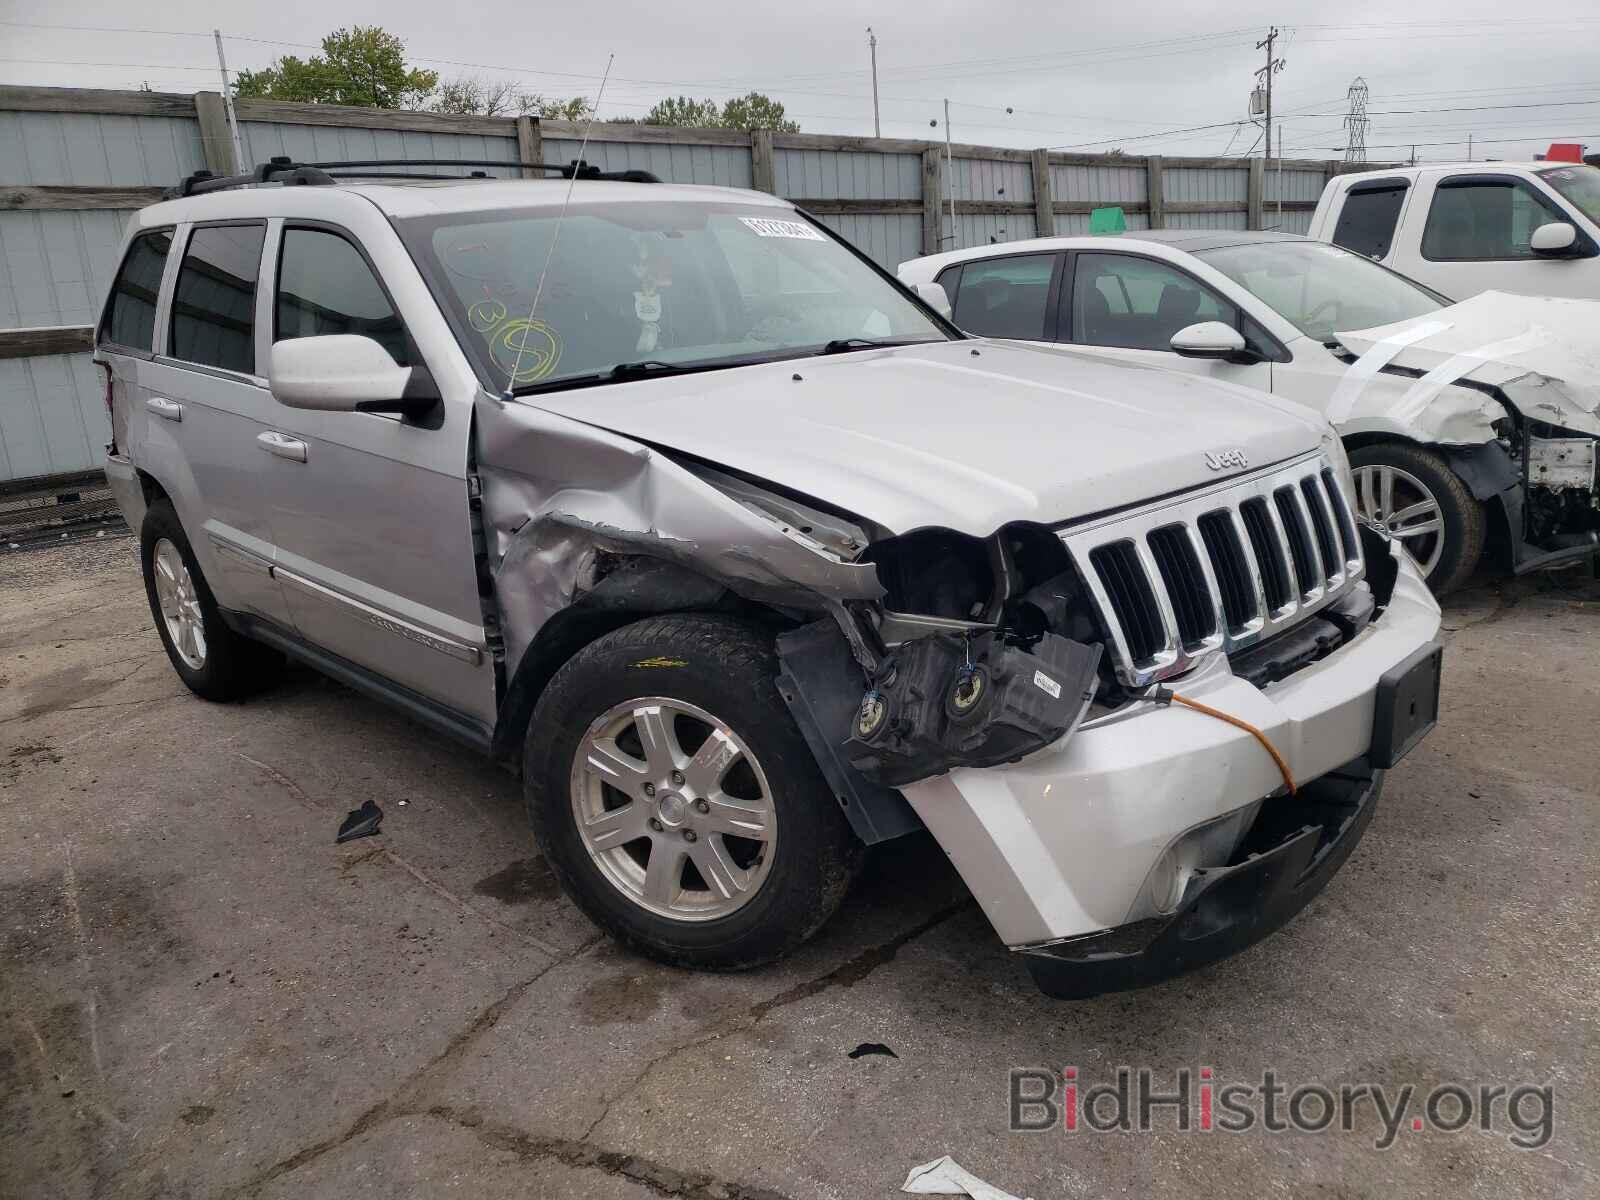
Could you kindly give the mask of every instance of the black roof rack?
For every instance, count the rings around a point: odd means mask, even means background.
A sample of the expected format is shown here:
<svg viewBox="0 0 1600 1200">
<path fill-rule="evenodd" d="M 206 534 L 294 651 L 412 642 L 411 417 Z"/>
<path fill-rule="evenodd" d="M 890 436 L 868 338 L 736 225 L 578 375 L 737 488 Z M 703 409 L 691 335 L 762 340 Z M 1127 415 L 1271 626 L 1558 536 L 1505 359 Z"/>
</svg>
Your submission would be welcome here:
<svg viewBox="0 0 1600 1200">
<path fill-rule="evenodd" d="M 280 156 L 258 165 L 250 173 L 223 177 L 201 169 L 186 177 L 171 195 L 182 197 L 246 186 L 266 184 L 327 186 L 350 180 L 371 179 L 440 180 L 490 178 L 485 170 L 472 170 L 469 175 L 443 174 L 418 175 L 402 169 L 420 166 L 447 166 L 467 168 L 491 167 L 542 170 L 567 179 L 602 180 L 642 183 L 661 183 L 655 174 L 641 170 L 605 171 L 581 159 L 566 164 L 540 163 L 505 160 L 411 159 L 362 160 L 304 163 Z"/>
</svg>

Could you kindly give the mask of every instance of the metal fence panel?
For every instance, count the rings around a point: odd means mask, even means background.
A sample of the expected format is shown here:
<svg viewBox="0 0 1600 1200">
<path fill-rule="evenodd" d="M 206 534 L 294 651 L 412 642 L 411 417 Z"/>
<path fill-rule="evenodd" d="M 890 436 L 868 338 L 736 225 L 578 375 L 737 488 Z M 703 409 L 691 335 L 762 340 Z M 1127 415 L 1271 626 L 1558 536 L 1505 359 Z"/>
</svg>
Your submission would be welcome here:
<svg viewBox="0 0 1600 1200">
<path fill-rule="evenodd" d="M 0 482 L 91 469 L 101 465 L 110 430 L 103 406 L 103 388 L 88 354 L 71 354 L 7 360 L 0 359 Z"/>
<path fill-rule="evenodd" d="M 467 159 L 504 161 L 517 159 L 517 139 L 478 135 L 303 125 L 267 122 L 241 122 L 240 129 L 246 168 L 282 155 L 303 162 L 413 158 L 458 160 Z M 423 166 L 401 169 L 412 174 L 442 173 L 440 168 Z M 514 169 L 485 168 L 491 175 L 510 176 L 519 173 Z"/>
<path fill-rule="evenodd" d="M 89 210 L 85 211 L 28 211 L 0 212 L 0 329 L 42 326 L 93 324 L 118 263 L 118 250 L 131 211 Z"/>
<path fill-rule="evenodd" d="M 956 200 L 989 201 L 1032 202 L 1034 198 L 1031 163 L 1021 161 L 956 158 L 952 161 L 955 196 Z"/>
<path fill-rule="evenodd" d="M 1163 193 L 1166 202 L 1237 202 L 1242 211 L 1247 203 L 1249 172 L 1247 167 L 1237 168 L 1166 168 L 1163 173 Z"/>
<path fill-rule="evenodd" d="M 920 216 L 889 215 L 821 214 L 817 219 L 840 234 L 887 270 L 894 271 L 900 263 L 916 257 L 920 254 L 922 225 Z"/>
<path fill-rule="evenodd" d="M 774 151 L 774 182 L 777 195 L 799 199 L 889 199 L 920 200 L 921 194 L 921 155 L 821 150 L 800 150 L 779 148 Z"/>
<path fill-rule="evenodd" d="M 1108 206 L 1148 201 L 1148 176 L 1142 159 L 1125 166 L 1051 166 L 1052 196 L 1057 201 L 1091 202 Z M 1059 228 L 1061 218 L 1056 220 Z"/>
<path fill-rule="evenodd" d="M 956 239 L 953 247 L 948 245 L 944 248 L 965 248 L 1036 237 L 1036 225 L 1034 216 L 1030 214 L 967 214 L 958 212 L 956 220 Z"/>
<path fill-rule="evenodd" d="M 1223 230 L 1246 230 L 1248 226 L 1248 215 L 1242 204 L 1238 211 L 1191 213 L 1168 213 L 1166 219 L 1167 227 L 1178 229 Z"/>
<path fill-rule="evenodd" d="M 204 165 L 198 122 L 179 118 L 82 113 L 0 112 L 0 185 L 170 186 Z"/>
<path fill-rule="evenodd" d="M 746 188 L 752 187 L 751 155 L 748 148 L 735 146 L 716 146 L 658 143 L 629 143 L 592 140 L 585 145 L 579 140 L 545 138 L 543 142 L 543 161 L 564 164 L 579 158 L 606 171 L 637 169 L 650 171 L 666 182 L 702 184 Z"/>
</svg>

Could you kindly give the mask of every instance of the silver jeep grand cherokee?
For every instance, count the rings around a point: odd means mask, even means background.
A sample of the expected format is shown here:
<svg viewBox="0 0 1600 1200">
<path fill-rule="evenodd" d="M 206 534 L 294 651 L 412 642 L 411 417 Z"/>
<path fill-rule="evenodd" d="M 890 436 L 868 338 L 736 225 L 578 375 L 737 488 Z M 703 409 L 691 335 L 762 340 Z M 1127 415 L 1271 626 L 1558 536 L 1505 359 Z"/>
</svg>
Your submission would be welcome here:
<svg viewBox="0 0 1600 1200">
<path fill-rule="evenodd" d="M 135 217 L 96 339 L 115 430 L 106 471 L 139 542 L 152 613 L 176 672 L 201 697 L 234 700 L 267 685 L 288 655 L 520 769 L 536 840 L 572 897 L 600 926 L 639 951 L 688 966 L 737 969 L 774 959 L 815 933 L 838 906 L 869 845 L 926 827 L 950 856 L 999 934 L 1051 995 L 1074 996 L 1133 986 L 1222 957 L 1281 926 L 1335 873 L 1369 823 L 1385 771 L 1433 726 L 1438 696 L 1438 609 L 1405 556 L 1353 519 L 1346 456 L 1325 422 L 1292 403 L 1201 379 L 961 336 L 938 311 L 806 215 L 763 193 L 605 179 L 580 166 L 551 181 L 358 181 L 279 161 L 239 179 L 196 181 Z"/>
</svg>

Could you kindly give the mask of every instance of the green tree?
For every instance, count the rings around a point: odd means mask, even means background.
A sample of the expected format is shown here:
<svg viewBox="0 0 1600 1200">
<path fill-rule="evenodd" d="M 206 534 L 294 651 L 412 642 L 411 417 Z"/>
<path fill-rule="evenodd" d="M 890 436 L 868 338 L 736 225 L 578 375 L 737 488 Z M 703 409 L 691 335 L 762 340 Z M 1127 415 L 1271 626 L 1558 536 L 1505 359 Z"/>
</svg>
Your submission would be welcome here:
<svg viewBox="0 0 1600 1200">
<path fill-rule="evenodd" d="M 799 123 L 786 120 L 784 105 L 758 92 L 751 92 L 744 96 L 732 99 L 721 105 L 713 99 L 696 100 L 685 96 L 669 97 L 657 103 L 642 119 L 642 124 L 687 127 L 740 129 L 747 131 L 761 129 L 788 132 L 799 132 Z"/>
<path fill-rule="evenodd" d="M 536 93 L 529 93 L 518 96 L 519 109 L 523 113 L 534 114 L 546 119 L 576 121 L 586 120 L 593 112 L 593 105 L 583 96 L 565 98 L 549 97 Z"/>
<path fill-rule="evenodd" d="M 237 77 L 237 94 L 241 96 L 394 109 L 420 106 L 438 84 L 437 72 L 406 67 L 403 41 L 378 27 L 356 26 L 335 31 L 322 39 L 323 54 L 305 59 L 286 55 L 261 71 L 242 70 Z"/>
<path fill-rule="evenodd" d="M 758 130 L 770 130 L 780 132 L 799 132 L 799 123 L 786 120 L 784 105 L 760 93 L 752 91 L 743 97 L 731 99 L 724 104 L 718 125 L 747 131 Z"/>
<path fill-rule="evenodd" d="M 681 95 L 664 99 L 653 106 L 642 120 L 643 124 L 652 125 L 705 128 L 718 126 L 720 122 L 720 110 L 715 100 L 696 100 Z"/>
</svg>

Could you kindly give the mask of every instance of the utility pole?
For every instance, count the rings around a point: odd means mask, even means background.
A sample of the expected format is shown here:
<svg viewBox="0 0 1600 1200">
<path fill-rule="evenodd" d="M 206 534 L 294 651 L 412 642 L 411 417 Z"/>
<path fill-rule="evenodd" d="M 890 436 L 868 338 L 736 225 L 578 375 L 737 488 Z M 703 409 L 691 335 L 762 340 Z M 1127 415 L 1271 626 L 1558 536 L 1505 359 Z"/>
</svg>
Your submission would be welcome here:
<svg viewBox="0 0 1600 1200">
<path fill-rule="evenodd" d="M 881 138 L 881 132 L 879 108 L 878 80 L 876 65 L 876 51 L 877 39 L 870 25 L 867 29 L 869 36 L 869 49 L 871 61 L 872 86 L 874 118 L 874 138 Z"/>
<path fill-rule="evenodd" d="M 956 211 L 950 125 L 950 103 L 946 97 L 944 101 L 944 116 L 946 151 L 946 184 L 949 195 L 950 239 L 953 248 L 957 238 Z"/>
<path fill-rule="evenodd" d="M 1474 161 L 1473 154 L 1473 134 L 1469 132 L 1467 147 L 1467 158 L 1469 162 Z"/>
<path fill-rule="evenodd" d="M 1284 68 L 1284 60 L 1274 58 L 1274 47 L 1280 32 L 1275 27 L 1270 27 L 1268 37 L 1256 43 L 1256 49 L 1266 51 L 1266 65 L 1255 72 L 1265 93 L 1265 162 L 1270 163 L 1272 155 L 1272 81 L 1275 74 Z"/>
<path fill-rule="evenodd" d="M 246 166 L 240 133 L 234 106 L 231 84 L 225 58 L 220 29 L 214 29 L 214 36 L 222 83 L 222 96 L 230 131 L 236 166 L 242 171 Z"/>
</svg>

